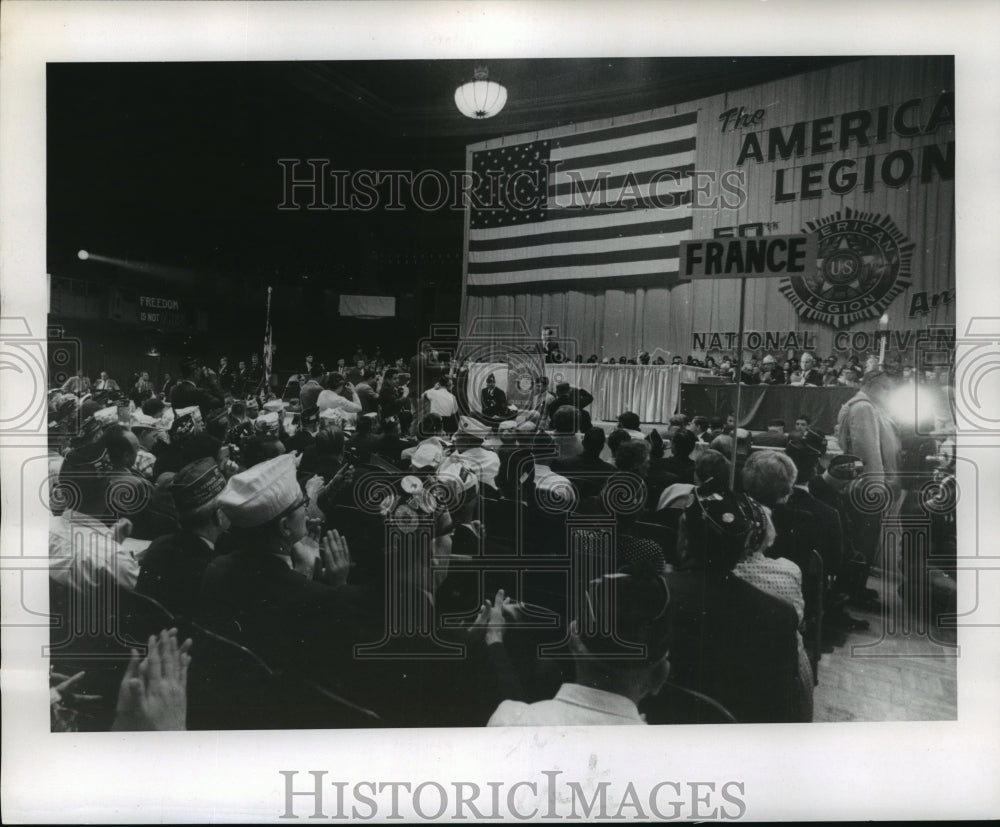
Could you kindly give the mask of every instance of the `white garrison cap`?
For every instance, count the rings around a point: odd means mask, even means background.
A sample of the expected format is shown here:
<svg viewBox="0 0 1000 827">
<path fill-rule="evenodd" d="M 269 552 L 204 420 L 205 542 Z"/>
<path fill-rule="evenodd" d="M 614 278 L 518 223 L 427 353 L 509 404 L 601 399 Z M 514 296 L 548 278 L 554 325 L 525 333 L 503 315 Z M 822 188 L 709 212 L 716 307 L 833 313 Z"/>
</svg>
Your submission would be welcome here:
<svg viewBox="0 0 1000 827">
<path fill-rule="evenodd" d="M 295 461 L 291 454 L 284 454 L 231 477 L 219 498 L 218 504 L 234 526 L 249 528 L 263 525 L 287 511 L 303 496 L 297 480 Z"/>
</svg>

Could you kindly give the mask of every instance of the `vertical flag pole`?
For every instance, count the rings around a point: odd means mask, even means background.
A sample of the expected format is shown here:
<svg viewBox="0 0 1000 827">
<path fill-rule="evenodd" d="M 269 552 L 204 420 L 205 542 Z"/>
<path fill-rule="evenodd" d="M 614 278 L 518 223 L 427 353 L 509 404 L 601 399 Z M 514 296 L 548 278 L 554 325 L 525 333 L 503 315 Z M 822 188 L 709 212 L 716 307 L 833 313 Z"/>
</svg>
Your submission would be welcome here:
<svg viewBox="0 0 1000 827">
<path fill-rule="evenodd" d="M 741 277 L 740 284 L 739 317 L 736 361 L 735 370 L 735 379 L 737 384 L 734 417 L 734 428 L 732 436 L 732 456 L 730 466 L 730 477 L 729 484 L 730 490 L 735 490 L 736 469 L 738 449 L 738 433 L 740 428 L 743 350 L 745 315 L 745 305 L 746 277 Z"/>
<path fill-rule="evenodd" d="M 272 352 L 272 335 L 270 315 L 272 292 L 272 287 L 268 286 L 267 298 L 266 321 L 263 358 L 264 362 L 264 381 L 263 386 L 265 390 L 270 387 L 270 383 Z"/>
</svg>

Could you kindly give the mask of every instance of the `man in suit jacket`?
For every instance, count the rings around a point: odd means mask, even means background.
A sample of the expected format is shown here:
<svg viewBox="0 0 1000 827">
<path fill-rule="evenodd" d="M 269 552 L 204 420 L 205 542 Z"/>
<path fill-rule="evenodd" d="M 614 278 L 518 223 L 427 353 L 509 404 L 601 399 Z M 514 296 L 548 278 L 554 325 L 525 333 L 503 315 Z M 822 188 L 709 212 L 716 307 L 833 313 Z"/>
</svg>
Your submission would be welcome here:
<svg viewBox="0 0 1000 827">
<path fill-rule="evenodd" d="M 71 377 L 62 385 L 61 390 L 64 393 L 72 393 L 78 395 L 82 395 L 91 392 L 91 383 L 89 378 L 82 373 L 82 370 L 77 370 L 76 375 Z"/>
<path fill-rule="evenodd" d="M 249 648 L 273 668 L 298 670 L 320 680 L 330 676 L 335 652 L 345 658 L 356 635 L 363 598 L 347 582 L 350 560 L 347 546 L 338 533 L 330 532 L 318 542 L 309 542 L 306 508 L 308 502 L 297 482 L 294 459 L 286 453 L 233 476 L 217 502 L 232 525 L 230 533 L 232 552 L 214 559 L 205 571 L 199 603 L 199 617 L 209 626 Z"/>
<path fill-rule="evenodd" d="M 803 353 L 800 359 L 800 368 L 801 376 L 799 380 L 790 383 L 805 386 L 811 386 L 822 387 L 824 383 L 824 376 L 822 372 L 815 367 L 816 363 L 815 357 L 808 353 Z"/>
<path fill-rule="evenodd" d="M 154 388 L 147 371 L 143 371 L 129 392 L 129 397 L 137 406 L 141 406 L 144 401 L 152 396 L 154 392 Z"/>
<path fill-rule="evenodd" d="M 196 356 L 183 359 L 181 365 L 182 379 L 172 389 L 170 395 L 171 405 L 175 411 L 188 407 L 197 406 L 201 409 L 203 416 L 209 410 L 225 407 L 225 402 L 220 392 L 215 391 L 210 387 L 206 387 L 203 368 L 200 361 Z"/>
<path fill-rule="evenodd" d="M 226 481 L 213 458 L 203 458 L 187 465 L 171 481 L 169 488 L 179 515 L 181 531 L 162 536 L 153 541 L 143 556 L 136 591 L 156 600 L 176 615 L 191 619 L 196 614 L 201 585 L 206 569 L 215 555 L 215 544 L 223 529 L 218 513 L 218 497 L 226 487 Z"/>
<path fill-rule="evenodd" d="M 826 438 L 816 430 L 808 429 L 804 436 L 795 436 L 789 440 L 785 453 L 795 466 L 795 479 L 792 490 L 786 501 L 775 505 L 773 515 L 778 537 L 767 556 L 775 557 L 784 556 L 805 569 L 807 565 L 806 555 L 815 548 L 823 556 L 825 575 L 836 575 L 840 568 L 843 552 L 843 540 L 839 514 L 809 493 L 809 482 L 814 477 L 818 461 L 826 453 Z"/>
<path fill-rule="evenodd" d="M 318 399 L 323 390 L 321 380 L 325 372 L 322 365 L 318 363 L 313 363 L 307 380 L 300 386 L 299 397 L 300 410 L 304 411 L 313 407 L 318 407 Z"/>
<path fill-rule="evenodd" d="M 219 369 L 216 373 L 216 379 L 220 390 L 224 392 L 231 392 L 234 384 L 235 374 L 228 362 L 228 358 L 225 354 L 220 357 Z"/>
<path fill-rule="evenodd" d="M 115 519 L 128 519 L 132 524 L 131 537 L 143 540 L 150 540 L 177 530 L 177 514 L 172 500 L 167 492 L 156 488 L 134 468 L 140 446 L 136 435 L 119 424 L 114 424 L 106 428 L 101 440 L 106 450 L 111 466 L 105 475 L 106 489 L 105 493 L 107 510 Z"/>
<path fill-rule="evenodd" d="M 589 429 L 591 423 L 589 413 L 584 410 L 593 402 L 593 395 L 584 389 L 575 388 L 565 381 L 556 385 L 556 396 L 547 406 L 546 413 L 550 420 L 558 408 L 567 405 L 571 406 L 579 410 L 581 414 L 580 430 L 585 431 Z"/>
<path fill-rule="evenodd" d="M 843 531 L 844 560 L 835 587 L 836 592 L 848 595 L 851 601 L 861 605 L 868 605 L 879 593 L 866 588 L 870 567 L 861 550 L 871 516 L 862 513 L 851 503 L 850 488 L 865 470 L 860 457 L 848 454 L 842 454 L 832 458 L 825 472 L 810 479 L 808 486 L 810 495 L 837 512 Z"/>
<path fill-rule="evenodd" d="M 482 414 L 485 419 L 491 421 L 506 421 L 510 415 L 507 399 L 505 392 L 496 385 L 495 375 L 491 373 L 487 376 L 485 385 L 481 392 L 481 404 Z"/>
<path fill-rule="evenodd" d="M 108 392 L 116 392 L 120 390 L 119 385 L 116 380 L 110 378 L 107 372 L 101 371 L 99 378 L 93 384 L 94 393 L 103 391 Z"/>
<path fill-rule="evenodd" d="M 600 455 L 604 448 L 606 439 L 603 429 L 595 427 L 585 431 L 582 442 L 583 451 L 577 455 L 554 460 L 550 465 L 553 471 L 566 477 L 572 482 L 579 492 L 581 497 L 597 496 L 604 486 L 608 478 L 618 470 L 615 466 L 600 459 Z"/>
<path fill-rule="evenodd" d="M 397 384 L 397 372 L 395 368 L 388 368 L 384 372 L 380 389 L 377 397 L 380 416 L 383 421 L 392 418 L 398 418 L 400 412 L 404 406 Z"/>
<path fill-rule="evenodd" d="M 349 384 L 351 384 L 361 406 L 361 415 L 372 413 L 377 413 L 379 408 L 379 398 L 369 381 L 362 378 L 360 372 L 356 369 L 352 369 L 347 376 Z"/>
<path fill-rule="evenodd" d="M 785 375 L 783 370 L 772 355 L 765 355 L 761 364 L 760 382 L 763 384 L 769 384 L 780 385 L 785 384 Z"/>
</svg>

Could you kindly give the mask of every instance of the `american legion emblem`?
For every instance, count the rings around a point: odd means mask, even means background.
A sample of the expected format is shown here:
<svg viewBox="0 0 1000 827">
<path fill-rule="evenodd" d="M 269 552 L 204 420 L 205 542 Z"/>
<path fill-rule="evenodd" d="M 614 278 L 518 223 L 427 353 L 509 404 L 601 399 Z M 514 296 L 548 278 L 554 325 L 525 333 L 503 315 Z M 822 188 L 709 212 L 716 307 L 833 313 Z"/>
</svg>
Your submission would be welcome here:
<svg viewBox="0 0 1000 827">
<path fill-rule="evenodd" d="M 778 287 L 801 317 L 818 321 L 842 330 L 860 321 L 880 317 L 892 300 L 910 285 L 910 266 L 914 246 L 888 215 L 854 211 L 850 207 L 808 224 L 803 231 L 817 236 L 817 257 L 815 273 L 783 278 Z"/>
</svg>

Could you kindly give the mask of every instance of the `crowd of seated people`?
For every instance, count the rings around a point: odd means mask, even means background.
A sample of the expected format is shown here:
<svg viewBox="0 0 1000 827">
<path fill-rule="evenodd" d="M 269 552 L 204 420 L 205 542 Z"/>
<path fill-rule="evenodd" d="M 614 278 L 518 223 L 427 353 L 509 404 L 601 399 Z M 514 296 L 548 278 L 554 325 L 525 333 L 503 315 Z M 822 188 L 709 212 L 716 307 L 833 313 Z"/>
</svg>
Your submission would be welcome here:
<svg viewBox="0 0 1000 827">
<path fill-rule="evenodd" d="M 816 387 L 859 387 L 862 379 L 878 362 L 878 357 L 871 353 L 864 357 L 854 353 L 839 357 L 831 355 L 823 358 L 805 350 L 796 357 L 791 352 L 784 357 L 762 352 L 745 353 L 742 366 L 737 372 L 736 357 L 729 354 L 708 355 L 704 360 L 690 355 L 685 364 L 712 369 L 712 374 L 728 382 L 740 382 L 744 384 L 786 385 Z M 936 367 L 917 372 L 912 365 L 904 364 L 900 356 L 895 356 L 883 367 L 890 375 L 902 381 L 914 381 L 935 385 L 946 384 L 949 380 L 948 368 Z"/>
<path fill-rule="evenodd" d="M 490 415 L 472 415 L 446 371 L 410 373 L 388 366 L 373 377 L 324 369 L 310 358 L 308 376 L 290 400 L 268 392 L 237 396 L 197 359 L 185 361 L 181 380 L 167 393 L 154 391 L 137 406 L 126 390 L 97 401 L 82 384 L 50 396 L 50 575 L 54 612 L 97 606 L 109 609 L 104 636 L 64 640 L 54 628 L 52 657 L 62 722 L 81 728 L 208 728 L 290 726 L 460 726 L 572 723 L 776 722 L 810 720 L 821 655 L 866 628 L 847 608 L 872 605 L 868 559 L 857 538 L 867 531 L 850 495 L 865 465 L 856 455 L 827 456 L 826 437 L 807 424 L 778 445 L 760 445 L 730 418 L 667 416 L 668 426 L 644 429 L 635 412 L 625 411 L 609 434 L 588 418 L 589 394 L 538 380 L 528 407 L 518 411 L 489 389 Z M 164 691 L 187 710 L 157 724 L 134 712 L 147 691 Z M 545 557 L 545 566 L 516 564 L 518 558 Z"/>
</svg>

